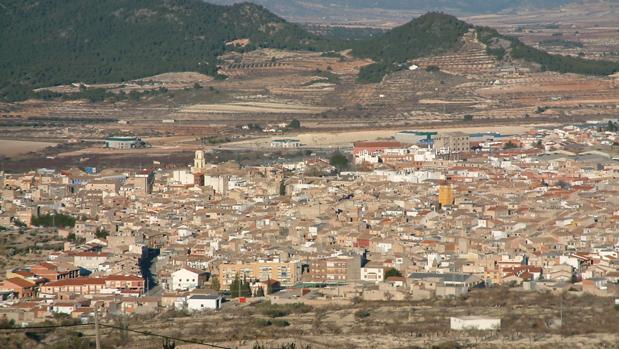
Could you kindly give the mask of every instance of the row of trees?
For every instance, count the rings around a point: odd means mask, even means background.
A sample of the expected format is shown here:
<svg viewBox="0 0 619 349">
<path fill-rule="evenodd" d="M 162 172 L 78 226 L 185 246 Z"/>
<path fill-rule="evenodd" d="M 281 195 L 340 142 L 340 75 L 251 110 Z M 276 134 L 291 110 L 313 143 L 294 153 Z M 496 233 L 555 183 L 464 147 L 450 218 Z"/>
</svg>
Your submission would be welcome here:
<svg viewBox="0 0 619 349">
<path fill-rule="evenodd" d="M 572 73 L 588 75 L 611 75 L 619 71 L 619 63 L 609 61 L 595 60 L 590 60 L 578 57 L 550 54 L 544 51 L 534 48 L 523 43 L 518 39 L 514 37 L 502 35 L 494 29 L 486 27 L 476 27 L 479 40 L 488 46 L 487 50 L 488 54 L 495 56 L 499 60 L 508 54 L 513 58 L 522 60 L 540 65 L 541 69 L 545 71 L 553 71 L 561 73 Z"/>
<path fill-rule="evenodd" d="M 76 219 L 70 215 L 60 214 L 44 214 L 46 215 L 33 216 L 31 220 L 31 224 L 35 226 L 48 227 L 74 227 L 75 225 Z"/>
<path fill-rule="evenodd" d="M 265 296 L 264 289 L 261 287 L 257 289 L 255 294 L 252 293 L 250 282 L 245 279 L 241 279 L 237 273 L 234 279 L 230 285 L 230 293 L 232 298 L 245 297 L 253 297 L 251 296 L 261 297 Z M 220 285 L 219 280 L 215 277 L 212 282 L 211 288 L 219 291 Z M 267 290 L 267 294 L 273 293 L 273 289 L 271 285 L 268 285 Z"/>
</svg>

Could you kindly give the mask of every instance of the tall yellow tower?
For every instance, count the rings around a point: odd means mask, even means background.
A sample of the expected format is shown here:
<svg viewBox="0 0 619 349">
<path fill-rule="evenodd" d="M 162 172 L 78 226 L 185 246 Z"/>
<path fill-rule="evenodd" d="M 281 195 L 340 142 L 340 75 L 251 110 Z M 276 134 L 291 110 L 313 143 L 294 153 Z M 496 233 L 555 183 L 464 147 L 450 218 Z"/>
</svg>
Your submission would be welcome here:
<svg viewBox="0 0 619 349">
<path fill-rule="evenodd" d="M 194 166 L 191 167 L 191 171 L 194 176 L 194 185 L 199 186 L 204 186 L 205 180 L 206 160 L 204 151 L 198 149 L 195 153 L 194 162 Z"/>
<path fill-rule="evenodd" d="M 192 168 L 192 173 L 197 174 L 204 174 L 204 172 L 206 167 L 205 152 L 201 150 L 197 150 L 195 153 L 194 161 L 194 165 Z"/>
<path fill-rule="evenodd" d="M 441 185 L 439 188 L 439 204 L 442 206 L 449 206 L 454 204 L 455 197 L 453 187 L 450 185 Z"/>
</svg>

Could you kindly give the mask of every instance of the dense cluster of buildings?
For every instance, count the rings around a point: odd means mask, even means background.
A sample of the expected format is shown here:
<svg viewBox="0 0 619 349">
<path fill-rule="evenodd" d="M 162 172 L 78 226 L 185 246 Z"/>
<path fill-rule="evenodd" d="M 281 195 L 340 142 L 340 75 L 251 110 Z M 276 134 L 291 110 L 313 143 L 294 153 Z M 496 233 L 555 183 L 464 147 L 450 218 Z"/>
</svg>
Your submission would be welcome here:
<svg viewBox="0 0 619 349">
<path fill-rule="evenodd" d="M 589 128 L 570 127 L 542 130 L 498 140 L 495 136 L 417 134 L 422 140 L 433 139 L 434 148 L 402 141 L 357 142 L 351 152 L 357 167 L 334 176 L 328 161 L 316 158 L 272 166 L 242 167 L 234 163 L 207 165 L 204 152 L 196 152 L 194 164 L 187 170 L 122 172 L 107 170 L 92 175 L 79 170 L 47 171 L 3 175 L 0 225 L 9 229 L 17 221 L 30 225 L 32 218 L 49 213 L 78 217 L 74 226 L 57 229 L 57 235 L 66 240 L 63 249 L 30 256 L 33 262 L 9 268 L 0 282 L 0 316 L 28 323 L 61 312 L 76 317 L 91 313 L 95 305 L 106 312 L 127 314 L 159 311 L 166 308 L 217 309 L 233 284 L 249 283 L 252 295 L 264 295 L 274 302 L 344 303 L 356 300 L 402 300 L 465 295 L 472 288 L 503 284 L 532 290 L 571 291 L 607 297 L 619 297 L 619 164 L 611 153 L 590 149 L 594 145 L 614 144 L 615 133 Z M 454 319 L 454 328 L 466 328 L 471 319 Z M 482 326 L 500 326 L 493 320 Z"/>
</svg>

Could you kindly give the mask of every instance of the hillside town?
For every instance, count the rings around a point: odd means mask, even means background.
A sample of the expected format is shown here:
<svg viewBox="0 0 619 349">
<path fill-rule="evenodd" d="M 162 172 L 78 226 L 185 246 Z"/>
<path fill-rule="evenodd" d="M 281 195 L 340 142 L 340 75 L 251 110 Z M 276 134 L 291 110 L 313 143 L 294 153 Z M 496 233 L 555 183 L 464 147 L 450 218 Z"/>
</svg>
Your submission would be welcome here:
<svg viewBox="0 0 619 349">
<path fill-rule="evenodd" d="M 466 296 L 470 291 L 503 286 L 530 292 L 576 293 L 588 297 L 619 299 L 619 168 L 616 146 L 619 140 L 614 122 L 535 129 L 523 134 L 503 135 L 493 132 L 476 134 L 410 131 L 398 132 L 391 139 L 359 142 L 335 155 L 345 159 L 345 165 L 314 154 L 303 159 L 259 166 L 242 166 L 235 162 L 209 164 L 209 154 L 196 149 L 194 163 L 172 170 L 152 168 L 142 170 L 71 168 L 59 171 L 44 169 L 22 173 L 3 173 L 1 177 L 0 223 L 3 251 L 0 281 L 0 319 L 24 326 L 63 316 L 88 322 L 94 316 L 157 314 L 173 309 L 194 312 L 225 311 L 229 305 L 268 300 L 274 304 L 303 303 L 314 306 L 370 301 L 415 301 Z M 489 319 L 480 314 L 476 317 L 452 318 L 452 328 L 500 329 L 500 319 Z"/>
</svg>

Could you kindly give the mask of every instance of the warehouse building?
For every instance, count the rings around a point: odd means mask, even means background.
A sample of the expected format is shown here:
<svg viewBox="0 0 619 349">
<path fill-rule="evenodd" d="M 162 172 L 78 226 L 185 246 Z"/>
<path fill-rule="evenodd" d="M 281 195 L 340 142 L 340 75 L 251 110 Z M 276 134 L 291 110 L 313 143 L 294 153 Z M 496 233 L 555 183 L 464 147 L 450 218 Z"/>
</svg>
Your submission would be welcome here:
<svg viewBox="0 0 619 349">
<path fill-rule="evenodd" d="M 118 149 L 129 149 L 142 148 L 146 147 L 146 143 L 139 138 L 132 136 L 127 137 L 108 137 L 105 141 L 105 148 Z"/>
<path fill-rule="evenodd" d="M 297 148 L 301 147 L 302 144 L 301 144 L 300 140 L 296 139 L 275 139 L 271 141 L 271 147 L 274 148 Z"/>
<path fill-rule="evenodd" d="M 397 133 L 394 137 L 396 141 L 407 144 L 416 144 L 414 145 L 422 144 L 426 145 L 431 144 L 433 139 L 438 133 L 430 131 L 402 131 Z"/>
</svg>

